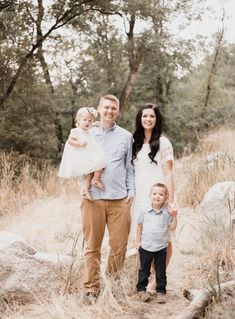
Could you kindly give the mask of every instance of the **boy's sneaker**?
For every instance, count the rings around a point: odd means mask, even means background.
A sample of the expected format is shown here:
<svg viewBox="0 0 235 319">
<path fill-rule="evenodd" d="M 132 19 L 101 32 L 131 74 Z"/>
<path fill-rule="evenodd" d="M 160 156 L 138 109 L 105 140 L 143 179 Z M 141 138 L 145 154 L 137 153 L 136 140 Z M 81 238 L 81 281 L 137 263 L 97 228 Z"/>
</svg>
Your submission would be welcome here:
<svg viewBox="0 0 235 319">
<path fill-rule="evenodd" d="M 138 300 L 145 302 L 149 300 L 150 300 L 150 296 L 148 292 L 144 291 L 139 291 L 138 293 L 137 291 L 137 296 Z"/>
<path fill-rule="evenodd" d="M 166 303 L 167 300 L 166 295 L 165 293 L 157 293 L 157 303 L 163 304 L 161 303 Z"/>
</svg>

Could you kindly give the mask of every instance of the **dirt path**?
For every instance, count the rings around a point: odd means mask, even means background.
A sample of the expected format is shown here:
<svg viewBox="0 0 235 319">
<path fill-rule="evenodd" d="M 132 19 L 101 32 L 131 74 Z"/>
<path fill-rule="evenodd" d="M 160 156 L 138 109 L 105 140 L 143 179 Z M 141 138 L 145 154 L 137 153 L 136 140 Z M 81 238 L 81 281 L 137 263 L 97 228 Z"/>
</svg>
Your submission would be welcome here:
<svg viewBox="0 0 235 319">
<path fill-rule="evenodd" d="M 197 286 L 197 275 L 194 271 L 195 263 L 194 247 L 196 246 L 197 236 L 196 228 L 199 222 L 197 213 L 191 209 L 185 208 L 183 209 L 179 209 L 179 218 L 178 226 L 175 238 L 173 238 L 173 255 L 169 266 L 167 272 L 168 285 L 167 288 L 167 304 L 158 304 L 153 296 L 149 303 L 149 307 L 139 313 L 135 318 L 152 318 L 165 319 L 167 318 L 172 319 L 182 312 L 183 310 L 190 302 L 183 297 L 183 290 L 186 288 L 193 288 Z"/>
<path fill-rule="evenodd" d="M 183 290 L 185 289 L 196 288 L 198 283 L 198 274 L 195 268 L 197 263 L 197 257 L 194 251 L 196 247 L 198 238 L 198 233 L 196 230 L 199 224 L 199 217 L 195 210 L 188 208 L 180 208 L 179 210 L 177 231 L 175 235 L 172 239 L 173 245 L 173 255 L 167 271 L 168 286 L 167 287 L 167 304 L 159 304 L 156 302 L 156 298 L 152 297 L 147 307 L 144 304 L 142 308 L 137 307 L 135 312 L 135 306 L 131 309 L 129 314 L 130 318 L 141 319 L 155 318 L 160 319 L 171 319 L 175 318 L 191 303 L 183 297 Z M 108 244 L 107 239 L 109 237 L 105 236 L 103 252 L 108 252 Z M 103 267 L 104 267 L 106 263 L 105 257 L 104 256 Z M 134 267 L 129 269 L 133 270 L 138 268 Z"/>
<path fill-rule="evenodd" d="M 79 247 L 82 241 L 80 217 L 80 207 L 78 199 L 60 198 L 50 198 L 45 200 L 32 203 L 20 214 L 12 219 L 5 221 L 5 230 L 15 232 L 25 238 L 27 242 L 39 250 L 51 252 L 66 253 L 70 253 L 73 241 L 68 239 L 80 232 L 79 243 Z M 174 319 L 189 303 L 183 296 L 183 292 L 184 288 L 192 288 L 197 287 L 197 274 L 194 270 L 194 265 L 196 258 L 194 255 L 194 247 L 196 247 L 197 234 L 194 228 L 199 224 L 198 215 L 191 209 L 179 209 L 178 225 L 175 238 L 173 240 L 173 255 L 167 272 L 168 280 L 168 284 L 167 288 L 168 294 L 168 300 L 166 304 L 158 305 L 154 297 L 148 304 L 139 304 L 128 306 L 124 305 L 125 315 L 121 315 L 122 318 L 142 318 Z M 103 245 L 103 253 L 108 252 L 108 236 L 106 236 Z M 89 318 L 98 318 L 95 314 L 90 313 Z M 135 272 L 135 269 L 129 268 L 127 272 Z M 110 317 L 106 316 L 107 319 L 111 318 L 115 315 L 110 313 Z M 102 267 L 105 268 L 105 254 Z M 133 292 L 135 288 L 135 281 L 133 281 Z"/>
<path fill-rule="evenodd" d="M 191 303 L 183 297 L 183 289 L 197 288 L 198 284 L 197 259 L 198 257 L 195 253 L 195 249 L 197 245 L 198 235 L 197 229 L 200 224 L 199 217 L 195 210 L 188 208 L 179 208 L 178 225 L 175 235 L 172 239 L 173 245 L 173 255 L 167 271 L 167 278 L 168 282 L 167 291 L 167 304 L 159 304 L 156 302 L 156 298 L 152 297 L 150 301 L 147 305 L 143 304 L 142 307 L 131 308 L 129 314 L 130 318 L 141 319 L 148 319 L 152 318 L 163 319 L 171 319 L 175 318 Z M 108 247 L 107 236 L 104 241 L 104 251 L 108 253 Z M 103 261 L 103 266 L 105 266 L 105 257 Z M 131 268 L 131 270 L 138 269 L 135 267 Z M 136 285 L 134 281 L 133 286 Z"/>
</svg>

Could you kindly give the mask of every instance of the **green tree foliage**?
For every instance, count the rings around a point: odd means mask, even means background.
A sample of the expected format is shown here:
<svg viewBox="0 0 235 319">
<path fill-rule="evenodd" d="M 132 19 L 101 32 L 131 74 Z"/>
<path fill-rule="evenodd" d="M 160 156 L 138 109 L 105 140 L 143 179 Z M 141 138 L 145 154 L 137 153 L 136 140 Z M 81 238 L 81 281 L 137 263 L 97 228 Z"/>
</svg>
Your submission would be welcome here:
<svg viewBox="0 0 235 319">
<path fill-rule="evenodd" d="M 82 106 L 96 106 L 100 96 L 109 93 L 117 95 L 122 103 L 122 118 L 118 121 L 129 130 L 133 130 L 135 114 L 140 105 L 147 102 L 160 102 L 166 119 L 165 131 L 172 140 L 177 154 L 196 145 L 197 134 L 207 129 L 234 119 L 233 105 L 234 101 L 234 47 L 221 43 L 223 49 L 219 52 L 216 69 L 214 73 L 208 105 L 204 108 L 209 73 L 213 62 L 213 55 L 208 54 L 202 64 L 193 69 L 192 57 L 197 54 L 198 42 L 174 39 L 168 28 L 169 21 L 179 16 L 186 24 L 195 14 L 192 0 L 179 1 L 159 0 L 98 1 L 94 0 L 55 0 L 49 5 L 45 0 L 25 1 L 6 1 L 6 6 L 0 6 L 0 97 L 1 101 L 0 112 L 0 130 L 1 134 L 0 147 L 9 150 L 13 149 L 36 158 L 48 158 L 58 159 L 61 154 L 62 146 L 72 126 L 77 109 Z"/>
<path fill-rule="evenodd" d="M 40 152 L 42 157 L 56 157 L 56 152 L 52 150 L 57 149 L 57 153 L 61 151 L 61 147 L 62 137 L 60 129 L 60 120 L 57 116 L 58 112 L 53 93 L 54 89 L 50 80 L 46 62 L 44 58 L 42 43 L 50 39 L 54 32 L 63 27 L 81 15 L 86 19 L 88 13 L 88 19 L 90 11 L 105 11 L 112 3 L 106 0 L 100 1 L 87 0 L 79 1 L 54 1 L 51 7 L 44 12 L 44 0 L 38 0 L 37 3 L 29 1 L 13 1 L 6 6 L 1 6 L 0 24 L 1 64 L 0 81 L 2 84 L 0 93 L 1 117 L 1 127 L 4 138 L 1 142 L 1 147 L 28 153 L 32 156 L 38 157 Z M 30 143 L 34 141 L 35 136 L 29 137 L 29 131 L 35 132 L 34 125 L 37 118 L 40 120 L 36 127 L 41 127 L 41 130 L 36 130 L 37 135 L 34 145 L 30 148 Z M 16 117 L 11 117 L 11 113 L 18 113 L 22 126 L 17 124 Z M 15 132 L 21 131 L 21 134 L 15 134 L 13 130 L 6 130 L 10 127 L 19 127 Z M 52 134 L 43 142 L 45 134 Z M 48 93 L 48 84 L 50 84 L 51 94 Z M 42 66 L 36 63 L 38 59 Z M 37 115 L 42 111 L 42 116 Z M 50 128 L 54 125 L 53 132 Z M 43 84 L 46 79 L 46 86 Z M 37 99 L 33 94 L 37 94 Z M 58 141 L 56 143 L 55 135 Z M 32 109 L 34 102 L 36 103 Z M 48 142 L 48 146 L 44 145 Z"/>
<path fill-rule="evenodd" d="M 8 151 L 14 150 L 20 153 L 24 153 L 37 159 L 48 159 L 50 158 L 56 160 L 57 148 L 57 141 L 55 132 L 54 117 L 54 107 L 50 92 L 45 84 L 37 84 L 36 80 L 36 76 L 30 65 L 23 71 L 24 81 L 19 82 L 10 100 L 8 100 L 5 109 L 1 111 L 0 124 L 1 139 L 0 144 L 1 149 Z"/>
<path fill-rule="evenodd" d="M 234 75 L 235 59 L 235 45 L 227 45 L 222 47 L 218 63 L 218 67 L 214 78 L 210 101 L 206 108 L 204 104 L 206 92 L 208 75 L 214 58 L 213 54 L 208 55 L 200 65 L 189 74 L 185 76 L 175 83 L 172 96 L 172 101 L 167 107 L 166 111 L 167 133 L 171 136 L 177 154 L 181 154 L 186 150 L 192 149 L 196 147 L 198 138 L 201 133 L 216 127 L 223 125 L 234 125 L 235 115 L 235 107 L 234 109 L 235 97 L 234 91 L 235 87 Z"/>
</svg>

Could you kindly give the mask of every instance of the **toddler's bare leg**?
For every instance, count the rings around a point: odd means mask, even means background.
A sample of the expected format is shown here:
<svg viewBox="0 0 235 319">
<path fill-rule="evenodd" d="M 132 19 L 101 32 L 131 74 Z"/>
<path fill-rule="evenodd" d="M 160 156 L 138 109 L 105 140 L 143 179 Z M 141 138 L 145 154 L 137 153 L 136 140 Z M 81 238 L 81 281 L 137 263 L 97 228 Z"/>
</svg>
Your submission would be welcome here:
<svg viewBox="0 0 235 319">
<path fill-rule="evenodd" d="M 99 181 L 102 173 L 102 170 L 99 170 L 94 172 L 94 178 L 93 176 L 94 181 Z"/>
<path fill-rule="evenodd" d="M 89 173 L 91 174 L 87 174 L 85 178 L 85 183 L 84 188 L 82 194 L 83 198 L 90 200 L 92 200 L 92 198 L 90 192 L 91 183 L 93 175 L 93 173 Z"/>
<path fill-rule="evenodd" d="M 85 191 L 89 191 L 91 186 L 91 182 L 93 177 L 93 173 L 89 173 L 91 174 L 87 174 L 85 178 Z"/>
<path fill-rule="evenodd" d="M 93 182 L 92 180 L 92 185 L 93 185 L 97 188 L 101 190 L 104 190 L 104 186 L 101 180 L 100 179 L 102 172 L 102 170 L 97 170 L 99 171 L 95 171 L 94 173 Z"/>
</svg>

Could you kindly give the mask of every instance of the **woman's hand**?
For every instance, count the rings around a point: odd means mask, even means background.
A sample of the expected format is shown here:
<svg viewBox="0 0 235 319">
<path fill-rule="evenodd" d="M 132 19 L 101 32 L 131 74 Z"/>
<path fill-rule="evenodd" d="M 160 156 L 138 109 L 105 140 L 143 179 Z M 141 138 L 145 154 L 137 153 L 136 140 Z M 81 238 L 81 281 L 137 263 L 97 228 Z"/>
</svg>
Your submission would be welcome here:
<svg viewBox="0 0 235 319">
<path fill-rule="evenodd" d="M 175 202 L 168 202 L 167 205 L 168 211 L 169 213 L 173 218 L 177 216 L 178 212 L 178 210 L 177 206 Z"/>
<path fill-rule="evenodd" d="M 134 245 L 137 250 L 139 250 L 140 246 L 141 245 L 139 241 L 135 241 Z"/>
</svg>

